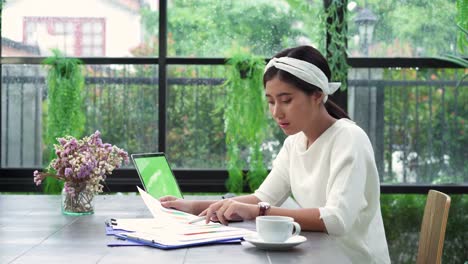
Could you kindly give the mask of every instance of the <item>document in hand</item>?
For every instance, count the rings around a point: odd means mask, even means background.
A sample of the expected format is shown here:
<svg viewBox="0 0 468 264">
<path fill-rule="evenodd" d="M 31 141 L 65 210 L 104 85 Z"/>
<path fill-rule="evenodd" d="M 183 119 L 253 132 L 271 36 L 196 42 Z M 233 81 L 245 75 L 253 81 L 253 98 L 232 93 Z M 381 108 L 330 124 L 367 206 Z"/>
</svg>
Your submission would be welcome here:
<svg viewBox="0 0 468 264">
<path fill-rule="evenodd" d="M 114 235 L 120 238 L 136 242 L 153 247 L 165 249 L 170 249 L 210 244 L 225 243 L 231 241 L 239 241 L 243 237 L 251 234 L 255 232 L 246 229 L 227 226 L 212 222 L 207 224 L 203 221 L 190 224 L 189 221 L 199 218 L 195 215 L 172 209 L 164 208 L 157 199 L 154 198 L 143 190 L 138 188 L 142 198 L 154 218 L 148 219 L 112 219 L 110 226 L 115 230 L 123 230 L 120 233 L 114 232 Z"/>
</svg>

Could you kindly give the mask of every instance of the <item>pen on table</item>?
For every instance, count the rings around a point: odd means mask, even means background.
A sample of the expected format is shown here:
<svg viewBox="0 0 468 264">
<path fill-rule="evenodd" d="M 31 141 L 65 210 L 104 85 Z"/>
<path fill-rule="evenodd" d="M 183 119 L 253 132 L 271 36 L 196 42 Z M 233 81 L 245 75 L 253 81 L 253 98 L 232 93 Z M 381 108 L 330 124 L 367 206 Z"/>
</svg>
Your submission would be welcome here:
<svg viewBox="0 0 468 264">
<path fill-rule="evenodd" d="M 199 217 L 194 219 L 188 222 L 190 224 L 196 223 L 202 221 L 206 219 L 206 216 L 201 216 Z"/>
<path fill-rule="evenodd" d="M 202 221 L 206 219 L 206 215 L 204 216 L 198 216 L 197 218 L 193 219 L 188 222 L 190 224 L 196 223 Z M 214 216 L 216 216 L 216 213 L 214 212 L 211 214 Z M 211 223 L 211 220 L 210 221 Z"/>
</svg>

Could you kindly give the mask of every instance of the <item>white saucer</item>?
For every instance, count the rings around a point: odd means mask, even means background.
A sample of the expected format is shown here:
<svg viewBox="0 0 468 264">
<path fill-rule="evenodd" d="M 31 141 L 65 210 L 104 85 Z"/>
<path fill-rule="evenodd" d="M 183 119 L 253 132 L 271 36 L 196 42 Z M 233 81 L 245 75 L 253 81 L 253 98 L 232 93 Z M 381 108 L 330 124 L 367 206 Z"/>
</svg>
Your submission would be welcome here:
<svg viewBox="0 0 468 264">
<path fill-rule="evenodd" d="M 284 242 L 266 242 L 261 239 L 257 234 L 255 234 L 248 236 L 244 237 L 244 240 L 248 242 L 261 249 L 272 250 L 286 250 L 298 245 L 308 240 L 307 239 L 307 238 L 303 236 L 297 235 L 299 236 L 294 236 L 290 238 Z"/>
</svg>

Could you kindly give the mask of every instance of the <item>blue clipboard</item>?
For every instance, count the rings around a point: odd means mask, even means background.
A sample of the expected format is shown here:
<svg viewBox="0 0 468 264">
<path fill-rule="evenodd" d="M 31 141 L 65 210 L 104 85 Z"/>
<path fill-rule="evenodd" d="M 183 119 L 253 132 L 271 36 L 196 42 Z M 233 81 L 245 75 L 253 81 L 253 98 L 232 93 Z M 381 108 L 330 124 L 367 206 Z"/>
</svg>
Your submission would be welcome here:
<svg viewBox="0 0 468 264">
<path fill-rule="evenodd" d="M 160 249 L 164 249 L 164 250 L 184 248 L 202 246 L 208 245 L 223 244 L 238 244 L 242 242 L 242 237 L 236 238 L 222 239 L 210 241 L 198 242 L 193 242 L 189 244 L 177 245 L 167 245 L 158 243 L 153 240 L 147 240 L 142 238 L 136 237 L 132 237 L 130 233 L 126 234 L 125 232 L 121 234 L 116 234 L 117 237 L 121 239 L 132 242 L 137 243 L 141 245 L 148 246 Z"/>
<path fill-rule="evenodd" d="M 107 246 L 111 247 L 126 246 L 142 246 L 142 244 L 132 241 L 124 239 L 120 236 L 118 236 L 118 234 L 127 232 L 130 233 L 134 231 L 129 231 L 121 229 L 114 229 L 111 221 L 115 221 L 115 219 L 111 219 L 111 220 L 105 222 L 105 231 L 107 236 L 113 236 L 117 239 L 107 242 Z"/>
</svg>

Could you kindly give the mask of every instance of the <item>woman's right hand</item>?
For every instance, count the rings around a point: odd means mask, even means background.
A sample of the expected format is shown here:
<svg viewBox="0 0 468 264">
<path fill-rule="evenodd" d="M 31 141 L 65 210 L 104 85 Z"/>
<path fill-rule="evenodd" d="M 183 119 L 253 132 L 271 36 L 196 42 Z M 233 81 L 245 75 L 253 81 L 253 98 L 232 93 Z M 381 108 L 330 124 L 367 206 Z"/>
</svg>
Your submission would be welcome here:
<svg viewBox="0 0 468 264">
<path fill-rule="evenodd" d="M 194 210 L 193 201 L 190 201 L 182 199 L 172 196 L 164 196 L 159 199 L 160 202 L 163 207 L 168 208 L 174 209 L 185 212 L 193 214 L 195 214 Z"/>
</svg>

